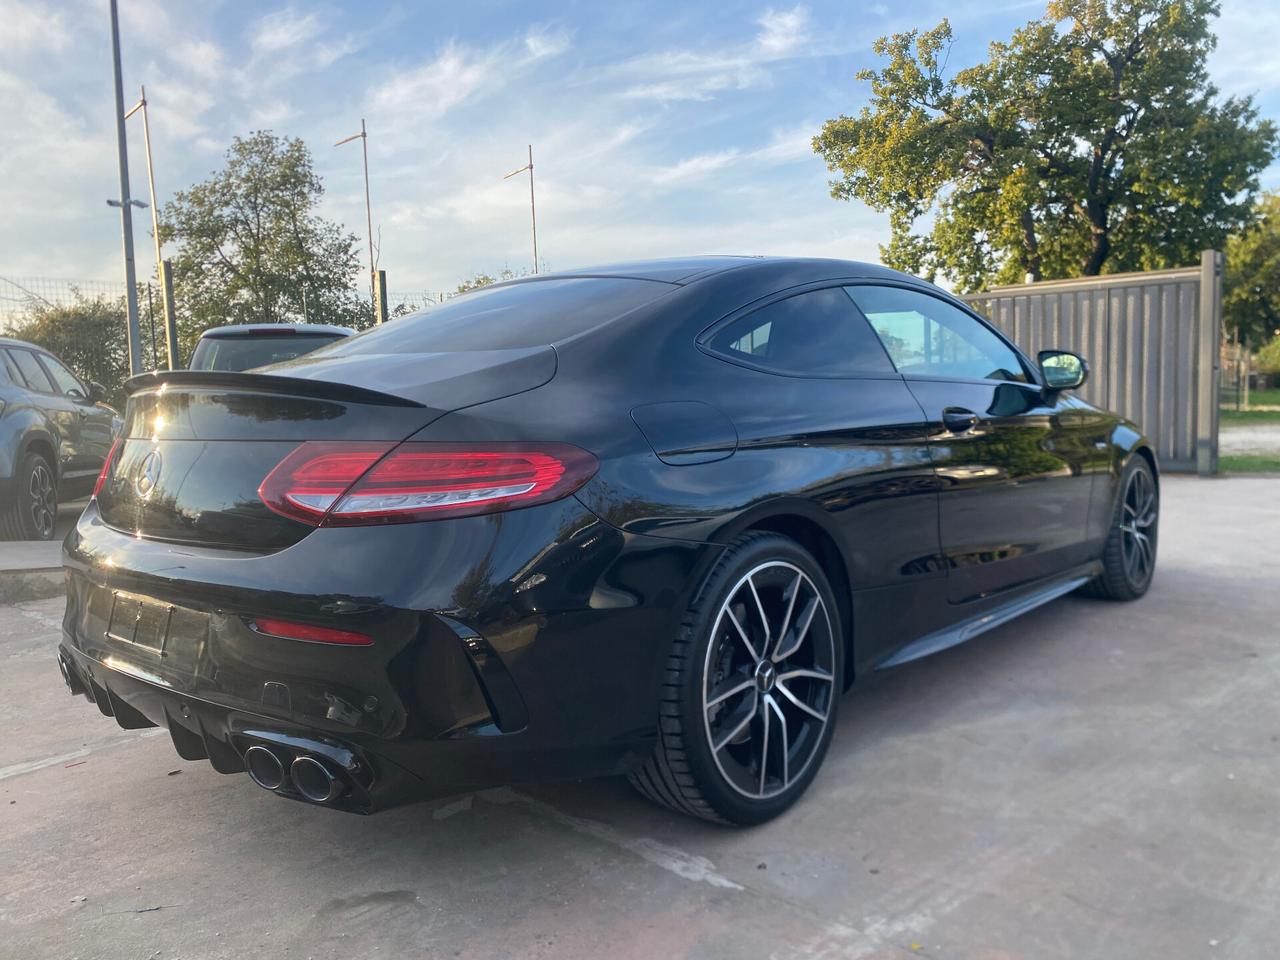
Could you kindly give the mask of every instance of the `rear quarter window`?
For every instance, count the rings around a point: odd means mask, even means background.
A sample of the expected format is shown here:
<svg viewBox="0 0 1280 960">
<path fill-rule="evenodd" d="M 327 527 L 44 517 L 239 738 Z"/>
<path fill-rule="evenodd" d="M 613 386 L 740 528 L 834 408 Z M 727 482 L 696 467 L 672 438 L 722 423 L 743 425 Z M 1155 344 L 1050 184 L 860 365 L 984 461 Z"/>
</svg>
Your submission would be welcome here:
<svg viewBox="0 0 1280 960">
<path fill-rule="evenodd" d="M 823 378 L 855 378 L 861 376 L 891 376 L 895 373 L 893 365 L 877 337 L 842 287 L 833 287 L 809 291 L 774 302 L 736 319 L 712 334 L 706 344 L 710 350 L 723 358 L 785 376 Z"/>
</svg>

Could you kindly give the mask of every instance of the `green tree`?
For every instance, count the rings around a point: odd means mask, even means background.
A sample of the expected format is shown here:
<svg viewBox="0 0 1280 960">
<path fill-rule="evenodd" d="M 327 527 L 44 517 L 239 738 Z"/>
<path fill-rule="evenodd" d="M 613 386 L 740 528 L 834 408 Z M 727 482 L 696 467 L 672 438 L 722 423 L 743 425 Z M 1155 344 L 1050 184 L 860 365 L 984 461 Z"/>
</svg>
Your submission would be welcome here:
<svg viewBox="0 0 1280 960">
<path fill-rule="evenodd" d="M 1258 176 L 1276 154 L 1277 131 L 1246 96 L 1221 99 L 1206 75 L 1205 61 L 1216 40 L 1208 27 L 1218 12 L 1217 0 L 1051 0 L 1045 15 L 1018 30 L 1009 41 L 991 43 L 987 61 L 949 74 L 950 24 L 880 38 L 873 47 L 885 65 L 856 75 L 871 84 L 871 100 L 856 117 L 842 116 L 825 122 L 813 145 L 839 179 L 832 182 L 833 197 L 860 200 L 890 216 L 891 238 L 881 255 L 892 266 L 928 276 L 945 275 L 970 291 L 998 283 L 1188 265 L 1250 221 Z M 927 233 L 912 232 L 920 218 L 933 221 Z"/>
<path fill-rule="evenodd" d="M 518 273 L 505 266 L 496 277 L 483 272 L 479 272 L 459 284 L 452 295 L 457 295 L 495 283 L 506 281 L 529 275 L 527 270 Z"/>
<path fill-rule="evenodd" d="M 1280 374 L 1280 334 L 1273 336 L 1257 354 L 1257 368 L 1260 372 L 1270 374 Z"/>
<path fill-rule="evenodd" d="M 108 390 L 109 402 L 121 410 L 124 400 L 123 384 L 129 375 L 129 359 L 124 304 L 122 299 L 88 298 L 77 293 L 75 301 L 68 305 L 37 305 L 32 307 L 25 317 L 11 328 L 9 335 L 41 346 L 57 356 L 84 379 L 101 383 Z"/>
<path fill-rule="evenodd" d="M 1258 345 L 1280 334 L 1280 193 L 1264 194 L 1257 207 L 1257 219 L 1252 226 L 1229 239 L 1226 246 L 1226 262 L 1223 303 L 1225 328 L 1241 341 L 1247 337 L 1252 344 Z"/>
<path fill-rule="evenodd" d="M 161 228 L 163 239 L 179 244 L 174 262 L 175 290 L 186 356 L 202 330 L 222 324 L 312 321 L 362 327 L 372 323 L 372 310 L 355 293 L 360 266 L 355 236 L 315 212 L 324 190 L 304 142 L 260 130 L 246 138 L 235 138 L 226 154 L 226 165 L 164 206 Z"/>
</svg>

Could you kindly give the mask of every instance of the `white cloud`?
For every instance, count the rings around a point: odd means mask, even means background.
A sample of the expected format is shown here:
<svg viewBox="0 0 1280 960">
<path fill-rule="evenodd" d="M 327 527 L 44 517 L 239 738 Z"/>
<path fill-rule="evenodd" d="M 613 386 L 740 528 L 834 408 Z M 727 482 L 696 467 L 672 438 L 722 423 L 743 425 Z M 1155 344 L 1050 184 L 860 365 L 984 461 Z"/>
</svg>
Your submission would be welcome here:
<svg viewBox="0 0 1280 960">
<path fill-rule="evenodd" d="M 625 98 L 664 102 L 713 100 L 719 94 L 761 86 L 769 80 L 768 65 L 775 61 L 798 55 L 817 55 L 828 51 L 814 47 L 809 41 L 810 16 L 806 7 L 798 5 L 788 10 L 768 9 L 755 20 L 759 30 L 751 41 L 733 44 L 714 51 L 672 50 L 643 55 L 624 62 L 614 72 L 628 81 L 621 94 Z"/>
<path fill-rule="evenodd" d="M 1268 94 L 1280 86 L 1280 57 L 1259 49 L 1259 37 L 1280 38 L 1280 8 L 1273 4 L 1258 4 L 1249 0 L 1228 0 L 1223 3 L 1220 18 L 1211 25 L 1218 38 L 1217 48 L 1209 58 L 1210 77 L 1227 94 Z"/>
<path fill-rule="evenodd" d="M 623 76 L 637 79 L 624 88 L 622 96 L 629 99 L 645 99 L 661 101 L 707 101 L 720 92 L 745 89 L 763 82 L 767 75 L 750 56 L 727 54 L 704 54 L 688 51 L 669 51 L 632 59 L 617 70 Z"/>
<path fill-rule="evenodd" d="M 293 49 L 318 37 L 324 31 L 319 18 L 315 12 L 302 14 L 292 9 L 286 9 L 265 16 L 252 23 L 247 32 L 251 47 L 255 52 L 270 53 Z"/>
<path fill-rule="evenodd" d="M 809 13 L 804 6 L 798 5 L 787 11 L 780 11 L 769 8 L 756 21 L 760 28 L 756 38 L 757 46 L 768 55 L 778 57 L 788 55 L 808 39 Z"/>
<path fill-rule="evenodd" d="M 553 30 L 542 27 L 534 27 L 527 32 L 524 38 L 524 44 L 529 56 L 533 59 L 544 59 L 561 55 L 570 48 L 572 41 L 572 33 L 566 29 L 557 29 Z"/>
<path fill-rule="evenodd" d="M 70 41 L 70 27 L 65 10 L 38 3 L 22 2 L 15 0 L 3 0 L 0 4 L 0 21 L 3 25 L 5 54 L 10 57 L 31 52 L 58 54 L 67 49 Z"/>
<path fill-rule="evenodd" d="M 732 165 L 742 155 L 739 150 L 733 148 L 721 151 L 696 155 L 686 158 L 671 166 L 657 169 L 652 175 L 653 183 L 667 185 L 686 182 L 702 178 Z"/>
<path fill-rule="evenodd" d="M 812 139 L 821 124 L 816 121 L 785 130 L 775 130 L 771 140 L 768 144 L 752 151 L 750 155 L 753 159 L 769 164 L 778 164 L 813 158 Z"/>
<path fill-rule="evenodd" d="M 413 69 L 396 71 L 374 94 L 374 104 L 389 111 L 405 111 L 407 115 L 439 117 L 499 80 L 498 70 L 499 60 L 493 51 L 479 53 L 451 41 L 437 56 Z"/>
</svg>

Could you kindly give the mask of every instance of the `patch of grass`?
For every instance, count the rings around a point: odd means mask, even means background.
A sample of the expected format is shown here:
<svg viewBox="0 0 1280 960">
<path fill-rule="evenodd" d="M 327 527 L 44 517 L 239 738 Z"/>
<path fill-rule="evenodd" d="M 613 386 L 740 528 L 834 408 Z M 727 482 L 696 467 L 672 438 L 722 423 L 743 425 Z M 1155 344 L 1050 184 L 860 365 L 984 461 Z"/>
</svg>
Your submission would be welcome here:
<svg viewBox="0 0 1280 960">
<path fill-rule="evenodd" d="M 1219 456 L 1219 468 L 1221 472 L 1229 474 L 1234 473 L 1275 473 L 1280 474 L 1280 455 L 1254 455 L 1237 454 Z"/>
<path fill-rule="evenodd" d="M 1280 424 L 1280 410 L 1263 410 L 1247 409 L 1238 411 L 1233 408 L 1223 407 L 1220 411 L 1220 419 L 1223 424 L 1239 423 L 1241 424 L 1276 423 Z"/>
<path fill-rule="evenodd" d="M 1267 390 L 1256 390 L 1250 391 L 1249 401 L 1251 405 L 1266 406 L 1280 406 L 1280 387 Z"/>
</svg>

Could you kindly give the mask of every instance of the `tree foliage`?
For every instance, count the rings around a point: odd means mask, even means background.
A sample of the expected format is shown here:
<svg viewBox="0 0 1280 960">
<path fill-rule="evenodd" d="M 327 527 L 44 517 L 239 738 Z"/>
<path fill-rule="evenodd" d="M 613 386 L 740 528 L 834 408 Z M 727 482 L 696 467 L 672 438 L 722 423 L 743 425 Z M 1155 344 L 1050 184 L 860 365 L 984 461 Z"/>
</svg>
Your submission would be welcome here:
<svg viewBox="0 0 1280 960">
<path fill-rule="evenodd" d="M 355 293 L 360 266 L 355 236 L 315 212 L 324 190 L 304 142 L 260 130 L 246 138 L 235 138 L 226 154 L 225 166 L 197 185 L 179 193 L 163 208 L 162 237 L 179 245 L 174 261 L 175 292 L 186 356 L 202 330 L 222 324 L 312 321 L 360 327 L 372 323 L 372 310 Z"/>
<path fill-rule="evenodd" d="M 1276 154 L 1277 132 L 1246 96 L 1221 99 L 1206 75 L 1205 60 L 1215 42 L 1209 22 L 1218 12 L 1217 0 L 1051 0 L 1045 15 L 1016 31 L 1010 41 L 991 43 L 987 61 L 949 74 L 952 29 L 946 20 L 931 30 L 902 33 L 877 40 L 873 51 L 886 63 L 856 75 L 871 84 L 870 103 L 856 115 L 827 120 L 813 145 L 836 175 L 831 194 L 838 199 L 858 199 L 890 215 L 891 241 L 881 249 L 885 263 L 922 275 L 945 275 L 971 291 L 998 283 L 1188 265 L 1250 221 L 1259 174 Z M 913 232 L 917 220 L 932 218 L 928 232 Z"/>
<path fill-rule="evenodd" d="M 1247 337 L 1252 344 L 1258 345 L 1275 336 L 1280 344 L 1280 193 L 1268 193 L 1263 196 L 1257 207 L 1257 221 L 1250 227 L 1227 241 L 1223 304 L 1225 329 L 1241 341 Z"/>
<path fill-rule="evenodd" d="M 90 298 L 77 294 L 74 302 L 66 305 L 34 305 L 24 318 L 10 329 L 9 335 L 39 345 L 57 356 L 85 380 L 98 382 L 105 386 L 112 404 L 122 409 L 124 397 L 123 385 L 129 374 L 129 358 L 124 304 L 122 299 Z"/>
<path fill-rule="evenodd" d="M 478 272 L 471 277 L 461 282 L 454 291 L 452 295 L 457 295 L 495 283 L 507 281 L 528 275 L 528 271 L 515 272 L 508 268 L 503 268 L 496 277 L 484 272 Z"/>
</svg>

